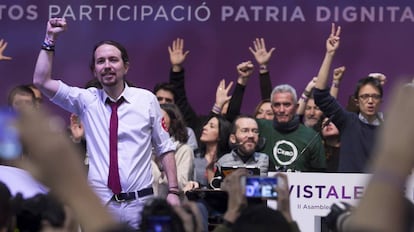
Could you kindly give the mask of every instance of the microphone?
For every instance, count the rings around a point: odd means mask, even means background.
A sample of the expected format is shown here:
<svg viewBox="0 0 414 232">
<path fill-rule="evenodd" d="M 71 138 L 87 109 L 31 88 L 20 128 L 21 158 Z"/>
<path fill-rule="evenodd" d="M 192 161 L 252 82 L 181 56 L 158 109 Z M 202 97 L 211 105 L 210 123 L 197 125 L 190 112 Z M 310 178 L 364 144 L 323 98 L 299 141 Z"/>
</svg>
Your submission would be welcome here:
<svg viewBox="0 0 414 232">
<path fill-rule="evenodd" d="M 240 147 L 245 143 L 243 142 L 239 142 L 233 143 L 229 142 L 229 146 L 231 150 L 234 150 L 239 148 Z"/>
<path fill-rule="evenodd" d="M 321 128 L 309 141 L 302 150 L 299 154 L 295 160 L 296 161 L 300 159 L 305 152 L 315 141 L 318 136 L 320 136 L 321 132 L 325 127 L 329 125 L 329 124 L 332 120 L 334 116 L 335 115 L 331 115 L 323 124 L 322 122 Z M 284 165 L 277 169 L 277 171 L 285 172 L 287 171 L 287 167 L 288 166 Z"/>
<path fill-rule="evenodd" d="M 256 146 L 255 151 L 257 152 L 262 151 L 264 147 L 266 142 L 266 138 L 262 137 L 259 137 L 258 143 L 257 141 L 255 148 Z M 242 146 L 245 142 L 230 143 L 229 141 L 229 146 L 231 149 L 232 150 L 237 149 Z"/>
<path fill-rule="evenodd" d="M 298 157 L 299 158 L 309 147 L 314 141 L 321 133 L 322 130 L 327 126 L 328 126 L 334 116 L 335 115 L 331 115 L 322 125 L 321 128 L 311 139 L 305 146 L 300 153 Z"/>
</svg>

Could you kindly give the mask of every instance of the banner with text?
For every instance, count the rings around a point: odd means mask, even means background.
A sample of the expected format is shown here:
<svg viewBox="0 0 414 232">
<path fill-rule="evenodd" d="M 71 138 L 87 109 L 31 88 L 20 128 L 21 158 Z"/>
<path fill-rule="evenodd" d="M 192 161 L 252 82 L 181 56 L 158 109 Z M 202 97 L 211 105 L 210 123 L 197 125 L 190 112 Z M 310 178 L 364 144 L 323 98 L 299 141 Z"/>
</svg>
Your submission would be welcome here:
<svg viewBox="0 0 414 232">
<path fill-rule="evenodd" d="M 224 78 L 228 82 L 237 80 L 236 66 L 243 61 L 252 60 L 256 67 L 256 71 L 248 84 L 242 110 L 243 113 L 252 113 L 260 98 L 258 78 L 258 66 L 248 48 L 253 46 L 252 41 L 256 38 L 265 38 L 268 49 L 277 48 L 268 64 L 273 85 L 288 83 L 294 86 L 300 94 L 312 77 L 316 75 L 325 52 L 325 42 L 330 32 L 331 22 L 342 26 L 341 46 L 335 58 L 333 67 L 345 65 L 347 69 L 341 86 L 340 99 L 343 104 L 352 93 L 356 81 L 372 72 L 382 72 L 389 78 L 385 90 L 398 79 L 411 77 L 413 72 L 411 66 L 411 46 L 407 46 L 414 40 L 414 2 L 399 0 L 360 1 L 356 0 L 342 1 L 323 0 L 319 1 L 296 1 L 292 0 L 278 1 L 269 0 L 257 1 L 252 0 L 198 1 L 187 0 L 179 1 L 144 0 L 136 1 L 87 1 L 19 0 L 0 2 L 0 37 L 9 43 L 3 55 L 11 56 L 13 60 L 0 62 L 0 70 L 2 74 L 0 81 L 0 89 L 4 94 L 0 99 L 0 103 L 5 103 L 8 90 L 17 84 L 30 83 L 37 55 L 44 37 L 47 19 L 53 17 L 65 17 L 68 22 L 68 30 L 60 36 L 56 42 L 56 52 L 53 76 L 72 85 L 83 86 L 92 76 L 88 67 L 93 46 L 97 41 L 109 39 L 117 40 L 126 46 L 130 54 L 131 68 L 127 78 L 137 86 L 150 89 L 157 83 L 167 81 L 170 67 L 168 48 L 176 37 L 185 38 L 185 49 L 190 51 L 185 63 L 187 91 L 190 101 L 198 113 L 206 114 L 214 104 L 215 90 L 220 80 Z"/>
</svg>

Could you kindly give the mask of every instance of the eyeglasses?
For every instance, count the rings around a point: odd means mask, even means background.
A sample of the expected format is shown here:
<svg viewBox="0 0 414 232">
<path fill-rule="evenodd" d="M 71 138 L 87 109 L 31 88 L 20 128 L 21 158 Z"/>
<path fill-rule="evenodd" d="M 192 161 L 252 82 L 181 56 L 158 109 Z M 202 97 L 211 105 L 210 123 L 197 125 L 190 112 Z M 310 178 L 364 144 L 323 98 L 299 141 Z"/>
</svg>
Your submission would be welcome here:
<svg viewBox="0 0 414 232">
<path fill-rule="evenodd" d="M 363 101 L 367 101 L 369 98 L 373 98 L 372 99 L 377 101 L 381 99 L 382 96 L 379 94 L 363 94 L 358 97 Z"/>
</svg>

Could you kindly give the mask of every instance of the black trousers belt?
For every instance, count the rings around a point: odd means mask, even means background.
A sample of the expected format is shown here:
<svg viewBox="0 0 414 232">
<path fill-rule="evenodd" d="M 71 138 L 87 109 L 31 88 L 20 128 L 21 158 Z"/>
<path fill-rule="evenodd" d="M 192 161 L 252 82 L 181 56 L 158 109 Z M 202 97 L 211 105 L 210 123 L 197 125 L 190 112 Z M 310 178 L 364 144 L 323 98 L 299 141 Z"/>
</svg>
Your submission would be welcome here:
<svg viewBox="0 0 414 232">
<path fill-rule="evenodd" d="M 111 199 L 113 201 L 119 202 L 123 202 L 135 200 L 149 195 L 153 195 L 153 191 L 152 187 L 149 187 L 135 192 L 131 192 L 115 194 L 113 196 Z"/>
</svg>

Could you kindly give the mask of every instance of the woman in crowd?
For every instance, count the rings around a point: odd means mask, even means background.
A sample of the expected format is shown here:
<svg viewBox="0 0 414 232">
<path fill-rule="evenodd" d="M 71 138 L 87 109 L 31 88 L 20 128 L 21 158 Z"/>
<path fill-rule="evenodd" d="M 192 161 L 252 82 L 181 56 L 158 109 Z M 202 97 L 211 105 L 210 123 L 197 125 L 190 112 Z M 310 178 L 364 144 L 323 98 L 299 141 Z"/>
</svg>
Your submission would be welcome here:
<svg viewBox="0 0 414 232">
<path fill-rule="evenodd" d="M 163 126 L 168 132 L 171 138 L 176 146 L 175 159 L 177 170 L 178 187 L 181 191 L 185 185 L 191 180 L 193 176 L 194 166 L 193 162 L 194 158 L 194 154 L 193 150 L 187 143 L 188 139 L 188 135 L 186 126 L 182 116 L 178 108 L 175 104 L 162 104 L 161 107 L 163 115 Z M 168 192 L 168 182 L 163 172 L 163 169 L 160 162 L 153 162 L 153 166 L 154 184 L 154 188 L 156 192 L 159 196 L 166 196 Z"/>
<path fill-rule="evenodd" d="M 254 117 L 258 119 L 260 119 L 273 120 L 274 116 L 274 113 L 271 107 L 271 104 L 270 99 L 263 99 L 265 100 L 261 100 L 258 105 L 257 105 L 254 113 Z"/>
<path fill-rule="evenodd" d="M 228 153 L 230 150 L 228 144 L 228 140 L 231 130 L 231 125 L 223 116 L 219 115 L 215 115 L 210 117 L 210 118 L 204 126 L 200 138 L 200 147 L 199 151 L 195 154 L 194 165 L 194 180 L 187 185 L 185 189 L 188 190 L 201 187 L 209 186 L 209 181 L 214 177 L 215 169 L 215 162 L 224 154 Z"/>
</svg>

